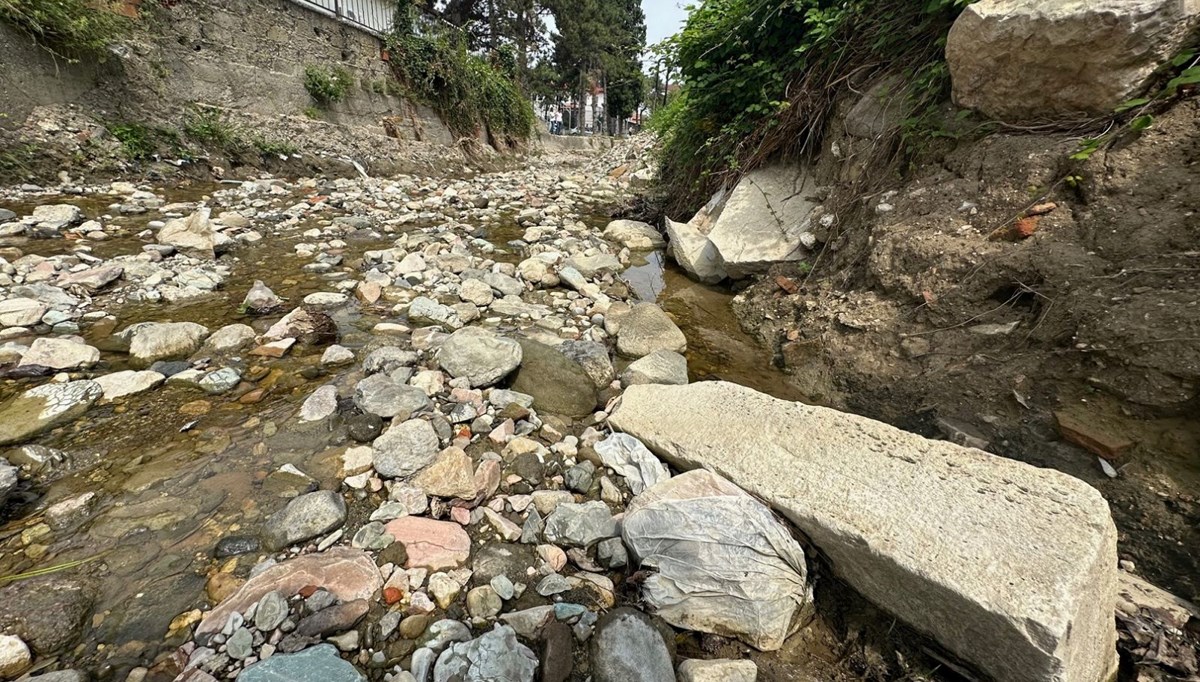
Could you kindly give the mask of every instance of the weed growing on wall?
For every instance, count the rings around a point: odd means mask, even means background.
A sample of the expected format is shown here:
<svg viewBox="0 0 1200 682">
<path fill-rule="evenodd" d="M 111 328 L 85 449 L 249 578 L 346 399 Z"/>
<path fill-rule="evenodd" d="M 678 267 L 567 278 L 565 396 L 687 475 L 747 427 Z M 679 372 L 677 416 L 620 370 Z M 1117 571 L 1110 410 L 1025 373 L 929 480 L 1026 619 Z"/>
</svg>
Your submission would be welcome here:
<svg viewBox="0 0 1200 682">
<path fill-rule="evenodd" d="M 480 122 L 485 123 L 492 137 L 504 144 L 512 144 L 527 139 L 532 131 L 535 119 L 531 106 L 514 81 L 504 70 L 503 57 L 498 58 L 501 63 L 497 64 L 469 52 L 462 37 L 449 29 L 420 34 L 414 30 L 412 15 L 398 10 L 395 28 L 386 40 L 394 72 L 413 97 L 434 107 L 456 133 L 465 136 L 473 136 Z"/>
<path fill-rule="evenodd" d="M 127 20 L 85 0 L 0 0 L 0 20 L 26 34 L 38 45 L 58 57 L 71 61 L 78 61 L 84 57 L 103 58 L 108 47 L 121 38 L 127 28 Z"/>
<path fill-rule="evenodd" d="M 305 68 L 304 85 L 311 97 L 318 103 L 324 106 L 344 100 L 354 82 L 352 75 L 343 67 L 328 68 L 310 65 Z"/>
</svg>

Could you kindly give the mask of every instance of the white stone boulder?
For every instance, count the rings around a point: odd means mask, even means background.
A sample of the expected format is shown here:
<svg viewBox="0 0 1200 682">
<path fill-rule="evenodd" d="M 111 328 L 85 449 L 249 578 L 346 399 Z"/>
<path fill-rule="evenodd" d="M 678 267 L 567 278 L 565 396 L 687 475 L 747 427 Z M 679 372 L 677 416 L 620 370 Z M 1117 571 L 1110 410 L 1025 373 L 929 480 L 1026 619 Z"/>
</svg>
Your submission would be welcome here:
<svg viewBox="0 0 1200 682">
<path fill-rule="evenodd" d="M 819 203 L 813 196 L 818 190 L 815 180 L 806 167 L 774 166 L 753 171 L 742 178 L 729 196 L 714 223 L 708 237 L 718 252 L 724 270 L 732 278 L 742 278 L 765 271 L 772 263 L 802 260 L 807 254 L 806 241 L 811 243 L 810 216 Z"/>
<path fill-rule="evenodd" d="M 641 385 L 628 388 L 609 420 L 613 428 L 633 435 L 678 469 L 705 468 L 720 474 L 785 515 L 827 556 L 837 574 L 865 597 L 935 640 L 997 682 L 1106 682 L 1116 667 L 1114 611 L 1117 586 L 1116 532 L 1107 504 L 1099 492 L 1073 477 L 942 441 L 932 441 L 869 419 L 824 408 L 781 400 L 726 382 L 703 382 L 684 386 Z"/>
<path fill-rule="evenodd" d="M 690 223 L 681 223 L 666 219 L 666 230 L 669 240 L 668 253 L 692 278 L 704 283 L 718 283 L 727 277 L 719 254 L 714 244 L 697 227 Z"/>
<path fill-rule="evenodd" d="M 983 0 L 967 6 L 952 27 L 945 50 L 952 78 L 955 103 L 1005 121 L 1029 121 L 1083 117 L 1108 114 L 1121 103 L 1138 95 L 1157 66 L 1173 57 L 1200 22 L 1200 2 L 1191 0 Z"/>
<path fill-rule="evenodd" d="M 53 370 L 73 370 L 91 367 L 100 361 L 100 350 L 81 342 L 70 338 L 40 337 L 33 341 L 29 349 L 23 356 L 19 364 L 20 367 L 38 367 Z"/>
<path fill-rule="evenodd" d="M 650 225 L 643 222 L 631 220 L 614 220 L 607 225 L 603 233 L 604 238 L 636 251 L 648 251 L 662 248 L 665 244 L 663 237 Z"/>
<path fill-rule="evenodd" d="M 182 254 L 198 258 L 215 259 L 218 238 L 210 219 L 211 209 L 201 208 L 186 218 L 172 219 L 158 232 L 157 239 L 159 243 L 175 247 Z"/>
</svg>

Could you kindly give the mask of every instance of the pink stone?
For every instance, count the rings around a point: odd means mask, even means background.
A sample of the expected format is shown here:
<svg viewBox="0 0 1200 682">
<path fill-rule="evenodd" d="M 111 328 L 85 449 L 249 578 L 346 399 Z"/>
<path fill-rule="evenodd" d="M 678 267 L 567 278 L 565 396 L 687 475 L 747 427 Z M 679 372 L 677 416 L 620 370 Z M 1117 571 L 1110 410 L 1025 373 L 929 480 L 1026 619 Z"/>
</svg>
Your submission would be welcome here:
<svg viewBox="0 0 1200 682">
<path fill-rule="evenodd" d="M 507 442 L 509 438 L 515 434 L 515 424 L 512 419 L 507 419 L 489 433 L 489 439 L 498 444 L 503 444 Z"/>
<path fill-rule="evenodd" d="M 463 507 L 452 507 L 450 513 L 452 520 L 464 526 L 469 524 L 471 515 L 469 510 Z"/>
<path fill-rule="evenodd" d="M 337 596 L 343 602 L 371 598 L 382 586 L 382 579 L 372 557 L 362 550 L 347 548 L 334 548 L 325 552 L 303 555 L 270 567 L 247 581 L 233 594 L 204 616 L 196 631 L 197 635 L 219 632 L 233 612 L 243 612 L 269 592 L 278 591 L 285 597 L 291 597 L 310 585 L 321 587 Z"/>
<path fill-rule="evenodd" d="M 501 476 L 501 467 L 499 462 L 495 460 L 485 459 L 477 467 L 474 474 L 474 480 L 479 499 L 487 499 L 494 495 L 499 488 Z"/>
<path fill-rule="evenodd" d="M 466 561 L 470 553 L 470 538 L 462 527 L 455 523 L 434 520 L 422 517 L 407 516 L 386 523 L 385 531 L 398 541 L 404 544 L 408 557 L 406 568 L 426 568 L 433 571 L 455 568 Z"/>
</svg>

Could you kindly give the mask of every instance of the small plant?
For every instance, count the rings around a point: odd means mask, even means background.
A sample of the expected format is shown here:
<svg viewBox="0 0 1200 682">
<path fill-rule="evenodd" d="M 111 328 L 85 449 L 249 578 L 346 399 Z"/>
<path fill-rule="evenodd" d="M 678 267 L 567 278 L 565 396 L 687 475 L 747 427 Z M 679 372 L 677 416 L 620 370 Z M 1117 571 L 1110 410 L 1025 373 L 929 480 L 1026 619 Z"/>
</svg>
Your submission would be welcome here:
<svg viewBox="0 0 1200 682">
<path fill-rule="evenodd" d="M 317 120 L 321 120 L 321 114 L 320 110 L 313 106 L 309 106 L 302 111 L 303 115 L 310 119 Z"/>
<path fill-rule="evenodd" d="M 187 137 L 194 141 L 213 148 L 226 151 L 237 151 L 245 146 L 245 141 L 241 129 L 233 123 L 219 110 L 211 107 L 195 106 L 186 115 L 183 126 L 183 130 Z"/>
<path fill-rule="evenodd" d="M 331 69 L 315 66 L 307 66 L 305 70 L 304 83 L 306 89 L 312 98 L 320 104 L 326 106 L 343 100 L 353 85 L 354 80 L 350 73 L 343 67 L 335 67 Z"/>
<path fill-rule="evenodd" d="M 29 36 L 37 45 L 58 57 L 74 62 L 83 57 L 103 58 L 109 46 L 121 38 L 127 27 L 126 19 L 85 0 L 0 0 L 0 19 Z"/>
<path fill-rule="evenodd" d="M 283 140 L 258 137 L 253 142 L 254 146 L 264 155 L 269 155 L 290 156 L 296 154 L 299 150 L 297 146 L 289 142 Z"/>
</svg>

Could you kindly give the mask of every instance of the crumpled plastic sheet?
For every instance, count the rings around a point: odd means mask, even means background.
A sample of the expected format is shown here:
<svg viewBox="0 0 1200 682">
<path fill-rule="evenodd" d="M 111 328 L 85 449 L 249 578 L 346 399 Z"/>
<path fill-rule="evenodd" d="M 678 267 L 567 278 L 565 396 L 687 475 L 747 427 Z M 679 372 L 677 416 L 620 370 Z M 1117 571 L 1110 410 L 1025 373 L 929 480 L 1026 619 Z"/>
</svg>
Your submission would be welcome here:
<svg viewBox="0 0 1200 682">
<path fill-rule="evenodd" d="M 803 550 L 766 506 L 746 494 L 727 494 L 714 490 L 711 495 L 689 499 L 659 499 L 628 513 L 623 523 L 623 539 L 643 567 L 658 570 L 643 583 L 643 596 L 659 616 L 676 627 L 734 637 L 762 651 L 776 650 L 811 617 L 812 605 Z M 719 479 L 709 472 L 691 472 L 683 477 L 701 473 Z"/>
<path fill-rule="evenodd" d="M 631 492 L 635 495 L 641 494 L 645 489 L 670 478 L 670 474 L 666 466 L 638 439 L 628 434 L 620 433 L 613 433 L 604 440 L 597 442 L 594 447 L 604 464 L 626 479 Z"/>
</svg>

